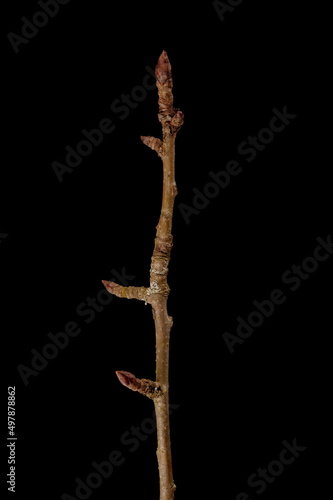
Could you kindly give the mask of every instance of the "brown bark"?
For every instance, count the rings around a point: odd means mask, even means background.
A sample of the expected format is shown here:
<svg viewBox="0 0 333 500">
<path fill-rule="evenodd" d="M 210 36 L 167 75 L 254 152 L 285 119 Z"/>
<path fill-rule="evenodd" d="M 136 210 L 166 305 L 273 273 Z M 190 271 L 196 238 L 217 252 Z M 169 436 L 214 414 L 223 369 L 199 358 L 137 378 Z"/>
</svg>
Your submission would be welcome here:
<svg viewBox="0 0 333 500">
<path fill-rule="evenodd" d="M 132 373 L 118 370 L 117 375 L 122 384 L 153 399 L 155 407 L 157 428 L 157 438 L 158 444 L 157 453 L 160 482 L 160 500 L 173 500 L 175 488 L 172 469 L 169 414 L 169 344 L 172 319 L 168 314 L 167 301 L 170 290 L 167 281 L 168 269 L 172 245 L 172 221 L 174 206 L 174 200 L 177 193 L 175 178 L 175 141 L 176 135 L 184 120 L 183 113 L 173 107 L 172 80 L 171 66 L 167 54 L 163 51 L 158 61 L 155 72 L 158 95 L 159 112 L 158 117 L 162 127 L 163 141 L 153 137 L 141 137 L 144 144 L 156 151 L 163 161 L 163 190 L 161 211 L 156 233 L 155 241 L 150 270 L 150 288 L 140 287 L 123 287 L 112 282 L 102 281 L 108 291 L 119 297 L 135 298 L 151 305 L 155 324 L 156 340 L 156 382 L 145 379 L 137 379 Z"/>
</svg>

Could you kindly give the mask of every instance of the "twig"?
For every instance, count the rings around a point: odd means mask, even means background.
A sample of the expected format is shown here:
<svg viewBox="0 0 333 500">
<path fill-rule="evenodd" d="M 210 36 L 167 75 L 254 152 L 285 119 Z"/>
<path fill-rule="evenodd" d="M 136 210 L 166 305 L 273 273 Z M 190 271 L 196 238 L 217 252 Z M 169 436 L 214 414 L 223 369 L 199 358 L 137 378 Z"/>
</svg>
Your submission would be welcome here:
<svg viewBox="0 0 333 500">
<path fill-rule="evenodd" d="M 151 261 L 150 274 L 150 288 L 140 287 L 124 287 L 112 282 L 102 281 L 107 290 L 118 297 L 135 298 L 151 305 L 155 324 L 156 340 L 156 381 L 144 379 L 137 379 L 133 374 L 123 371 L 116 372 L 121 383 L 132 390 L 137 391 L 153 399 L 155 407 L 158 445 L 157 453 L 160 483 L 160 500 L 173 500 L 176 487 L 173 480 L 170 435 L 169 410 L 169 346 L 170 332 L 173 322 L 167 311 L 167 301 L 170 290 L 167 281 L 168 269 L 172 244 L 172 221 L 174 206 L 174 200 L 177 193 L 175 178 L 175 140 L 177 133 L 184 121 L 183 112 L 173 107 L 172 80 L 171 66 L 166 52 L 163 51 L 158 61 L 155 71 L 158 94 L 159 113 L 158 118 L 162 126 L 163 141 L 153 137 L 141 136 L 143 143 L 155 151 L 163 159 L 163 185 L 162 206 L 156 234 L 154 249 Z"/>
</svg>

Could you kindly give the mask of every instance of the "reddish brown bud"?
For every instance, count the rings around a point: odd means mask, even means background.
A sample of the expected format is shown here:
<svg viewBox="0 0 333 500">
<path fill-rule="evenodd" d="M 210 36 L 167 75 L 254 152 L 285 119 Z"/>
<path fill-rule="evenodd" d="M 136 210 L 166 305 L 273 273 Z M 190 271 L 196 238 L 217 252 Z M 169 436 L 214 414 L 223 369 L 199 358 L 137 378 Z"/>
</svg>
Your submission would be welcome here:
<svg viewBox="0 0 333 500">
<path fill-rule="evenodd" d="M 171 127 L 176 131 L 183 125 L 184 121 L 184 115 L 182 111 L 178 110 L 171 120 Z"/>
<path fill-rule="evenodd" d="M 121 384 L 133 390 L 137 390 L 137 379 L 132 373 L 125 371 L 116 371 L 116 374 Z"/>
<path fill-rule="evenodd" d="M 167 54 L 164 50 L 160 56 L 155 69 L 155 73 L 157 81 L 161 84 L 165 83 L 172 78 L 172 71 L 170 62 Z"/>
<path fill-rule="evenodd" d="M 113 294 L 119 285 L 115 283 L 110 281 L 102 280 L 103 285 L 104 285 L 108 292 Z"/>
<path fill-rule="evenodd" d="M 144 144 L 153 150 L 156 151 L 161 158 L 163 157 L 163 142 L 159 139 L 154 137 L 148 136 L 141 136 L 141 139 Z"/>
<path fill-rule="evenodd" d="M 116 371 L 116 374 L 120 382 L 126 387 L 134 391 L 136 391 L 152 399 L 158 397 L 162 394 L 162 390 L 160 385 L 156 382 L 150 380 L 144 379 L 139 379 L 135 377 L 132 373 L 125 371 Z"/>
</svg>

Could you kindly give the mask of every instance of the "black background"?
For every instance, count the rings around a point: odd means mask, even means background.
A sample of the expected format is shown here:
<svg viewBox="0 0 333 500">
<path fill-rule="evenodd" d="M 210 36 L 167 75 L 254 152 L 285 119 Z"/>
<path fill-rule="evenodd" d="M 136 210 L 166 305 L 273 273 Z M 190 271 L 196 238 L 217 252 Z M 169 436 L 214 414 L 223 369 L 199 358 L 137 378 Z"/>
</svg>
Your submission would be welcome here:
<svg viewBox="0 0 333 500">
<path fill-rule="evenodd" d="M 302 2 L 244 1 L 221 21 L 212 2 L 126 2 L 118 6 L 99 0 L 92 2 L 71 1 L 15 54 L 6 34 L 21 34 L 23 15 L 30 20 L 39 8 L 37 2 L 7 2 L 3 36 L 3 134 L 0 205 L 2 238 L 0 243 L 2 364 L 5 368 L 1 441 L 6 448 L 6 387 L 16 385 L 17 461 L 16 498 L 60 499 L 64 492 L 75 497 L 76 477 L 84 481 L 93 470 L 91 463 L 105 461 L 112 450 L 118 449 L 126 459 L 88 498 L 158 498 L 155 433 L 148 436 L 133 453 L 120 441 L 122 434 L 152 416 L 152 402 L 121 387 L 114 373 L 118 369 L 131 371 L 139 377 L 154 378 L 154 329 L 149 305 L 115 298 L 88 323 L 88 316 L 78 316 L 77 308 L 102 290 L 101 279 L 112 279 L 112 269 L 131 275 L 130 285 L 148 285 L 150 260 L 160 207 L 162 175 L 160 159 L 140 142 L 140 135 L 160 135 L 156 90 L 147 91 L 147 97 L 123 120 L 109 106 L 144 81 L 147 65 L 153 69 L 162 50 L 167 50 L 173 67 L 175 105 L 185 113 L 185 123 L 177 138 L 176 171 L 178 190 L 174 218 L 174 242 L 169 278 L 170 289 L 169 310 L 174 319 L 170 357 L 170 402 L 177 406 L 171 417 L 174 472 L 178 500 L 198 496 L 235 499 L 240 492 L 248 492 L 250 498 L 302 498 L 305 493 L 319 499 L 323 480 L 326 401 L 324 353 L 327 349 L 331 322 L 332 294 L 328 289 L 332 260 L 326 261 L 294 292 L 280 280 L 283 273 L 313 254 L 318 236 L 326 239 L 331 232 L 329 164 L 320 158 L 326 126 L 315 113 L 322 93 L 312 82 L 321 58 L 307 23 L 316 28 L 321 13 L 305 9 Z M 223 338 L 223 332 L 236 333 L 237 316 L 247 317 L 254 308 L 252 301 L 267 299 L 275 288 L 283 289 L 287 300 L 231 354 Z M 117 127 L 60 183 L 51 165 L 55 160 L 64 164 L 67 146 L 75 147 L 84 138 L 81 131 L 94 129 L 103 118 L 110 118 Z M 244 170 L 186 225 L 179 204 L 192 205 L 194 187 L 203 192 L 211 171 L 219 172 L 235 158 Z M 82 331 L 25 386 L 17 365 L 31 366 L 32 349 L 42 352 L 50 333 L 59 333 L 69 321 L 76 321 Z M 294 441 L 308 448 L 260 495 L 247 485 L 248 476 L 279 457 L 283 440 Z M 250 163 L 236 151 L 240 143 L 269 125 L 274 108 L 282 109 L 298 116 Z M 4 456 L 3 472 L 9 467 Z"/>
</svg>

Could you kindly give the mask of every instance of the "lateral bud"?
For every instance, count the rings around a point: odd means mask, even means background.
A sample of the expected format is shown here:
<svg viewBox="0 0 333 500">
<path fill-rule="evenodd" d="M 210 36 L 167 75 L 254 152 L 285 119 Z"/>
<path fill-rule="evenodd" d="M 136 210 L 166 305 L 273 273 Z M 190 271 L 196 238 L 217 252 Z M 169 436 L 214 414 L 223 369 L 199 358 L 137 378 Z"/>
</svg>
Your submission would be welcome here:
<svg viewBox="0 0 333 500">
<path fill-rule="evenodd" d="M 104 285 L 108 292 L 116 296 L 121 298 L 134 299 L 145 301 L 146 304 L 148 300 L 148 289 L 145 287 L 137 287 L 133 286 L 125 287 L 116 283 L 110 281 L 102 280 L 103 285 Z"/>
<path fill-rule="evenodd" d="M 153 150 L 157 152 L 158 155 L 162 158 L 163 158 L 163 143 L 160 139 L 150 136 L 141 136 L 141 139 L 144 144 Z"/>
<path fill-rule="evenodd" d="M 173 117 L 172 118 L 170 123 L 173 134 L 174 133 L 178 132 L 179 128 L 180 129 L 184 122 L 184 115 L 182 111 L 178 110 L 177 111 Z"/>
<path fill-rule="evenodd" d="M 152 399 L 159 397 L 163 392 L 161 386 L 157 382 L 146 379 L 139 379 L 135 377 L 132 373 L 125 371 L 116 371 L 117 376 L 122 385 L 132 390 L 140 393 Z"/>
</svg>

